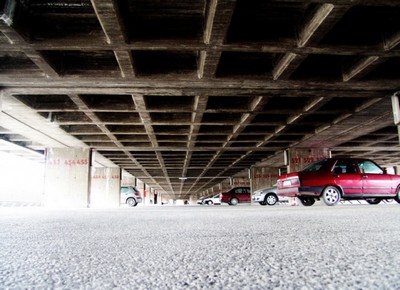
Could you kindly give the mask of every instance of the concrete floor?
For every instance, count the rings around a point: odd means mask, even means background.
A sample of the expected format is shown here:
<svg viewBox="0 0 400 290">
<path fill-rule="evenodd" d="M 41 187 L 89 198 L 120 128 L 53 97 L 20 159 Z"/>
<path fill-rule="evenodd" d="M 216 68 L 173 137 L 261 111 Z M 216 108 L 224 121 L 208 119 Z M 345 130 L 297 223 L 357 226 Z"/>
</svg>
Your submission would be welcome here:
<svg viewBox="0 0 400 290">
<path fill-rule="evenodd" d="M 277 205 L 273 207 L 249 206 L 157 206 L 103 210 L 91 209 L 50 211 L 39 208 L 0 208 L 0 289 L 400 289 L 399 271 L 400 267 L 400 204 L 373 205 L 340 205 L 333 208 L 318 204 L 312 207 Z"/>
</svg>

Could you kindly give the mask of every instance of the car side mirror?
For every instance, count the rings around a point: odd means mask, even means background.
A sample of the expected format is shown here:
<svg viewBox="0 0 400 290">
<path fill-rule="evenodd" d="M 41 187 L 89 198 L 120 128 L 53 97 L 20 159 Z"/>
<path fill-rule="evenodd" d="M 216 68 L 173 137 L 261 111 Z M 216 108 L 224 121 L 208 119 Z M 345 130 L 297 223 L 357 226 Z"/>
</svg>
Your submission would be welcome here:
<svg viewBox="0 0 400 290">
<path fill-rule="evenodd" d="M 387 168 L 383 167 L 385 168 L 381 168 L 383 169 L 383 174 L 387 174 Z"/>
</svg>

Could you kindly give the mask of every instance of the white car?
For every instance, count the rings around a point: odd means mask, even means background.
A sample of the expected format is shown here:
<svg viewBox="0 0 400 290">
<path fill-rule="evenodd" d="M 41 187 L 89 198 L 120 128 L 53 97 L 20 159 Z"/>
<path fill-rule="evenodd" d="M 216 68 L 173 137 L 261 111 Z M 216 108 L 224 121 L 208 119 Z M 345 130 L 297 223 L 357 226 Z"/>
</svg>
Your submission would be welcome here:
<svg viewBox="0 0 400 290">
<path fill-rule="evenodd" d="M 208 196 L 204 196 L 200 197 L 197 201 L 197 204 L 202 205 L 203 205 L 204 199 L 208 198 Z"/>
<path fill-rule="evenodd" d="M 208 197 L 203 200 L 203 204 L 210 205 L 217 204 L 221 204 L 220 196 L 219 192 L 218 194 L 216 194 L 212 196 Z"/>
<path fill-rule="evenodd" d="M 136 189 L 136 187 L 130 186 L 122 186 L 120 190 L 120 202 L 127 205 L 132 207 L 137 206 L 137 204 L 142 202 L 142 198 L 140 193 L 139 190 Z"/>
<path fill-rule="evenodd" d="M 266 188 L 255 191 L 252 197 L 253 201 L 257 202 L 261 205 L 267 205 L 271 206 L 276 204 L 278 202 L 288 202 L 288 198 L 286 197 L 279 196 L 277 192 L 277 184 L 276 184 L 271 187 Z"/>
</svg>

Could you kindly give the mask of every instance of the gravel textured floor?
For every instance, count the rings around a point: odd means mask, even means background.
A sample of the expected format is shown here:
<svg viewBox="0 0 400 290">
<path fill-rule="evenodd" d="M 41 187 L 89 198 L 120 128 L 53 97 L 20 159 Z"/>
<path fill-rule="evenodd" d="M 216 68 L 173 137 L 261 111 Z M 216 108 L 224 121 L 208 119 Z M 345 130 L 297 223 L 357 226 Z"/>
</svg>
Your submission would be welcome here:
<svg viewBox="0 0 400 290">
<path fill-rule="evenodd" d="M 180 206 L 159 206 L 100 210 L 90 209 L 51 211 L 38 208 L 0 208 L 0 289 L 400 289 L 400 251 L 400 204 L 374 206 L 368 205 L 354 205 L 295 207 L 280 205 L 272 207 L 250 206 Z"/>
</svg>

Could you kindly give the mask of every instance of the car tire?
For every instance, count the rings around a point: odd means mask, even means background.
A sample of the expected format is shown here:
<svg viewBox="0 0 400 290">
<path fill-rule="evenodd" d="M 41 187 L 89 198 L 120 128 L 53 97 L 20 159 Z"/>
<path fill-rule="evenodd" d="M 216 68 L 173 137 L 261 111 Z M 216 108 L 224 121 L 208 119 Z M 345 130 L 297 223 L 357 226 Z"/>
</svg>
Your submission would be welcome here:
<svg viewBox="0 0 400 290">
<path fill-rule="evenodd" d="M 270 194 L 267 194 L 264 201 L 267 205 L 272 206 L 276 204 L 278 200 L 278 199 L 277 195 L 273 193 L 268 193 Z"/>
<path fill-rule="evenodd" d="M 396 196 L 395 195 L 394 200 L 398 203 L 400 203 L 400 188 L 398 188 Z"/>
<path fill-rule="evenodd" d="M 233 206 L 236 206 L 239 202 L 237 198 L 233 198 L 231 199 L 229 204 Z"/>
<path fill-rule="evenodd" d="M 366 198 L 366 200 L 365 198 L 366 202 L 372 205 L 380 204 L 379 203 L 383 200 L 380 198 Z"/>
<path fill-rule="evenodd" d="M 315 199 L 312 197 L 299 197 L 300 201 L 301 202 L 303 206 L 311 206 L 315 203 Z"/>
<path fill-rule="evenodd" d="M 261 205 L 264 206 L 266 205 L 266 202 L 262 201 L 258 203 Z"/>
<path fill-rule="evenodd" d="M 205 203 L 208 205 L 213 205 L 213 201 L 210 200 Z"/>
<path fill-rule="evenodd" d="M 137 205 L 137 201 L 133 198 L 131 198 L 133 197 L 129 198 L 126 200 L 126 204 L 131 207 L 133 207 Z"/>
<path fill-rule="evenodd" d="M 339 189 L 333 186 L 328 186 L 323 190 L 322 195 L 322 199 L 326 205 L 331 206 L 337 205 L 340 201 L 341 197 L 341 193 L 340 193 Z"/>
</svg>

